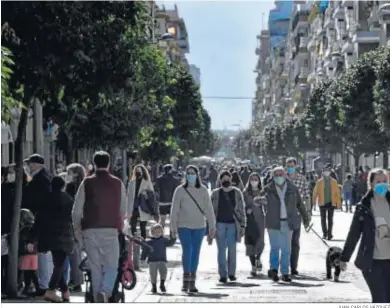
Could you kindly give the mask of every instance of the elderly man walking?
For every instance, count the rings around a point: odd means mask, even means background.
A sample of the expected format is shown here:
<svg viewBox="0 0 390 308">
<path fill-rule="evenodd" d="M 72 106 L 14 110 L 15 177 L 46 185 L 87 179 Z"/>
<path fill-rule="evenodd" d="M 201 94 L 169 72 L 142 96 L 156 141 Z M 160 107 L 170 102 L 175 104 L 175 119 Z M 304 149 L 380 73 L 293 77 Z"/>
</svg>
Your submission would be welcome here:
<svg viewBox="0 0 390 308">
<path fill-rule="evenodd" d="M 93 160 L 96 170 L 94 174 L 85 178 L 79 188 L 75 198 L 73 212 L 73 220 L 76 236 L 80 239 L 82 235 L 91 273 L 93 293 L 95 302 L 104 303 L 108 301 L 112 294 L 117 274 L 119 253 L 118 230 L 123 229 L 123 224 L 126 214 L 127 200 L 125 187 L 119 179 L 109 173 L 110 159 L 110 155 L 106 152 L 100 151 L 95 153 Z"/>
<path fill-rule="evenodd" d="M 283 167 L 275 167 L 272 172 L 272 179 L 269 185 L 265 187 L 262 196 L 256 197 L 255 202 L 258 197 L 260 202 L 266 209 L 266 226 L 268 233 L 271 247 L 270 256 L 270 269 L 268 273 L 269 277 L 276 282 L 279 280 L 278 272 L 279 270 L 279 264 L 282 276 L 282 280 L 286 282 L 291 282 L 291 277 L 289 273 L 292 235 L 294 230 L 298 229 L 301 222 L 299 215 L 301 215 L 305 228 L 309 228 L 310 218 L 304 205 L 298 189 L 292 182 L 286 179 L 286 173 Z"/>
</svg>

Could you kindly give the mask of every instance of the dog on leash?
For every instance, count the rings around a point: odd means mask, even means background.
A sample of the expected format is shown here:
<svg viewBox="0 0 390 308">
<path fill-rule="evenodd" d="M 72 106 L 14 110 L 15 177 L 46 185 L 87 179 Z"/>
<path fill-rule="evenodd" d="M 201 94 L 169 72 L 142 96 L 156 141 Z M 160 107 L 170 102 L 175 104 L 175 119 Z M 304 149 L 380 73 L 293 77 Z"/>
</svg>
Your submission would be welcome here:
<svg viewBox="0 0 390 308">
<path fill-rule="evenodd" d="M 326 257 L 326 275 L 327 279 L 332 279 L 332 268 L 334 268 L 334 274 L 333 278 L 334 282 L 339 282 L 339 276 L 341 272 L 340 265 L 340 258 L 342 251 L 342 249 L 338 247 L 334 246 L 330 247 L 329 248 Z"/>
</svg>

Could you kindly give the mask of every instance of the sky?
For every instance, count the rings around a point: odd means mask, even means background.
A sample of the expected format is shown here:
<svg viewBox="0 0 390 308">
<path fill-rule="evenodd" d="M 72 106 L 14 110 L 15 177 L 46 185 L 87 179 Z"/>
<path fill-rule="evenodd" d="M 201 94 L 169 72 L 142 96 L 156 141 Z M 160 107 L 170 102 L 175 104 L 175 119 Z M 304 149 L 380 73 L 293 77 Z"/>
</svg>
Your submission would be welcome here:
<svg viewBox="0 0 390 308">
<path fill-rule="evenodd" d="M 176 2 L 166 1 L 157 1 L 157 5 L 164 4 L 167 9 L 171 9 L 177 3 L 179 14 L 185 21 L 189 37 L 190 51 L 187 57 L 190 63 L 198 66 L 201 70 L 201 91 L 205 108 L 209 111 L 212 121 L 212 129 L 230 129 L 239 128 L 238 123 L 242 129 L 250 126 L 251 119 L 252 104 L 251 99 L 241 100 L 225 100 L 206 98 L 211 96 L 244 97 L 255 97 L 255 80 L 256 76 L 254 71 L 257 61 L 255 50 L 257 43 L 256 37 L 262 29 L 267 27 L 269 11 L 274 7 L 274 1 L 246 1 L 242 0 L 236 1 L 197 1 L 181 0 Z"/>
</svg>

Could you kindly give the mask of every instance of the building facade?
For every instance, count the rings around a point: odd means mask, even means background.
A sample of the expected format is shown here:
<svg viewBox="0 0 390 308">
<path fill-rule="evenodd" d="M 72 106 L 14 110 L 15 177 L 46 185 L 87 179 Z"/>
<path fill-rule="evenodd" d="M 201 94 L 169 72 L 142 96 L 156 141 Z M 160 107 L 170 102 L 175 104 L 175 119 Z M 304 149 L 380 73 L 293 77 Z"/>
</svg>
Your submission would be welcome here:
<svg viewBox="0 0 390 308">
<path fill-rule="evenodd" d="M 275 1 L 276 8 L 270 11 L 269 18 L 269 29 L 270 40 L 269 55 L 264 55 L 264 46 L 261 41 L 262 34 L 258 37 L 260 41 L 256 53 L 259 57 L 256 69 L 257 75 L 256 81 L 257 89 L 252 109 L 252 125 L 260 136 L 265 127 L 273 122 L 286 121 L 293 117 L 297 117 L 304 111 L 309 99 L 310 93 L 316 84 L 322 81 L 335 78 L 344 71 L 349 69 L 354 62 L 365 53 L 381 46 L 390 46 L 390 1 L 378 1 L 336 0 L 334 1 L 290 1 L 291 8 L 283 1 Z M 381 156 L 375 158 L 371 157 L 361 157 L 359 164 L 367 164 L 371 166 L 381 165 Z M 347 157 L 343 163 L 353 166 L 354 162 L 352 158 Z M 342 163 L 340 154 L 334 161 Z M 286 22 L 288 24 L 286 34 L 285 32 Z M 266 33 L 267 29 L 261 32 Z"/>
<path fill-rule="evenodd" d="M 193 64 L 190 64 L 189 67 L 189 71 L 193 77 L 197 85 L 200 86 L 201 84 L 201 73 L 200 68 Z"/>
</svg>

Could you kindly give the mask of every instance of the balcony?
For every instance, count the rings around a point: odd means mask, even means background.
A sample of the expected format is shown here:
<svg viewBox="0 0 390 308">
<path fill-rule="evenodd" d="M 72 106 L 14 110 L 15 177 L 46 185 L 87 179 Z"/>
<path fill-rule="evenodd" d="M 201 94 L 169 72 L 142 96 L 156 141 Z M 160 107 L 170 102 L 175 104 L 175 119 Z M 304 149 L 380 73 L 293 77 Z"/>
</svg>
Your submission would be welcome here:
<svg viewBox="0 0 390 308">
<path fill-rule="evenodd" d="M 345 18 L 345 14 L 344 7 L 340 5 L 338 5 L 335 9 L 333 13 L 333 19 L 337 19 L 338 20 L 343 19 Z"/>
<path fill-rule="evenodd" d="M 380 23 L 386 24 L 390 24 L 390 3 L 386 3 L 386 4 L 381 5 L 378 10 L 378 15 Z"/>
<path fill-rule="evenodd" d="M 352 43 L 379 43 L 380 41 L 380 32 L 378 31 L 358 31 L 352 38 Z"/>
<path fill-rule="evenodd" d="M 255 54 L 258 55 L 260 55 L 261 51 L 260 47 L 257 47 L 255 50 Z"/>
<path fill-rule="evenodd" d="M 306 49 L 308 44 L 308 37 L 306 36 L 302 36 L 300 39 L 299 48 L 302 49 Z"/>
<path fill-rule="evenodd" d="M 354 45 L 348 40 L 343 44 L 341 49 L 342 53 L 352 53 L 354 50 Z"/>
<path fill-rule="evenodd" d="M 302 79 L 302 78 L 305 79 L 307 78 L 310 72 L 309 73 L 309 68 L 307 67 L 302 67 L 300 70 L 299 78 Z"/>
<path fill-rule="evenodd" d="M 334 29 L 335 23 L 334 19 L 332 18 L 330 17 L 332 16 L 329 16 L 325 18 L 324 27 L 324 29 Z"/>
<path fill-rule="evenodd" d="M 312 84 L 316 83 L 316 76 L 315 72 L 311 72 L 308 76 L 307 78 L 307 82 L 310 84 Z"/>
<path fill-rule="evenodd" d="M 307 49 L 312 52 L 313 51 L 315 51 L 317 44 L 315 39 L 312 35 L 309 40 L 307 45 Z"/>
<path fill-rule="evenodd" d="M 326 60 L 324 63 L 323 68 L 328 69 L 330 67 L 334 68 L 333 67 L 333 62 L 330 60 Z"/>
<path fill-rule="evenodd" d="M 353 7 L 355 2 L 354 0 L 342 0 L 341 2 L 344 7 Z"/>
</svg>

